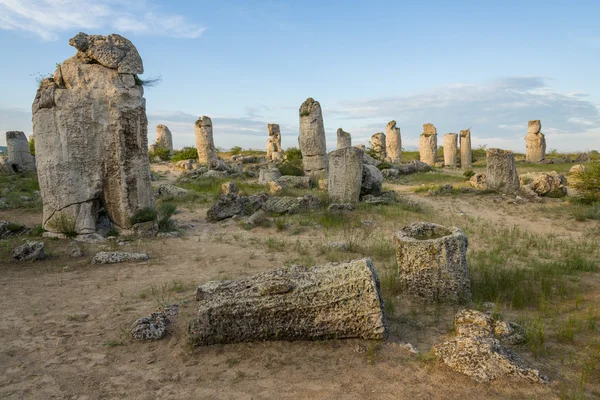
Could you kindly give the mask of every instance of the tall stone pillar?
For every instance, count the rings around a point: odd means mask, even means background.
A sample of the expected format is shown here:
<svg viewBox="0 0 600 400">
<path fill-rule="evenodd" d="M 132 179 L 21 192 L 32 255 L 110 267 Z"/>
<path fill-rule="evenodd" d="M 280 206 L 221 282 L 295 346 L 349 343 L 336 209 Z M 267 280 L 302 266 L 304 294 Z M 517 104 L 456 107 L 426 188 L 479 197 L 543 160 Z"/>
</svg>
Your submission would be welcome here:
<svg viewBox="0 0 600 400">
<path fill-rule="evenodd" d="M 486 179 L 487 189 L 505 193 L 514 193 L 520 188 L 520 184 L 515 162 L 514 155 L 512 151 L 493 148 L 487 150 L 486 154 L 487 162 L 487 168 Z"/>
<path fill-rule="evenodd" d="M 7 164 L 11 167 L 14 172 L 18 172 L 35 171 L 35 159 L 31 154 L 28 141 L 24 133 L 20 131 L 8 131 L 6 134 L 6 140 L 8 153 L 7 158 Z"/>
<path fill-rule="evenodd" d="M 370 145 L 371 149 L 375 152 L 376 158 L 381 161 L 385 161 L 387 157 L 386 146 L 386 135 L 382 132 L 374 134 L 371 138 Z"/>
<path fill-rule="evenodd" d="M 355 147 L 345 147 L 340 149 L 333 151 L 328 154 L 328 191 L 330 203 L 358 203 L 361 189 L 363 170 L 363 156 L 364 152 L 360 149 Z"/>
<path fill-rule="evenodd" d="M 338 150 L 346 147 L 350 147 L 351 145 L 351 137 L 350 133 L 346 132 L 341 128 L 340 127 L 337 131 L 337 148 Z"/>
<path fill-rule="evenodd" d="M 469 129 L 465 130 L 460 130 L 460 142 L 461 164 L 461 168 L 463 169 L 472 168 L 472 161 L 471 138 L 471 134 Z"/>
<path fill-rule="evenodd" d="M 167 149 L 170 151 L 170 155 L 173 155 L 173 143 L 172 134 L 167 126 L 162 124 L 156 125 L 156 147 L 161 148 Z"/>
<path fill-rule="evenodd" d="M 306 175 L 310 176 L 315 181 L 326 178 L 327 174 L 327 154 L 325 133 L 321 108 L 319 102 L 309 97 L 301 106 L 299 110 L 300 126 L 299 144 L 303 159 L 303 168 Z"/>
<path fill-rule="evenodd" d="M 212 123 L 211 119 L 206 116 L 201 116 L 195 123 L 195 128 L 196 146 L 198 154 L 198 164 L 205 165 L 211 168 L 218 166 L 218 159 L 214 145 Z"/>
<path fill-rule="evenodd" d="M 545 159 L 546 144 L 545 135 L 541 131 L 541 124 L 540 120 L 532 120 L 528 122 L 528 130 L 527 134 L 525 138 L 526 144 L 526 161 L 531 162 L 539 162 Z"/>
<path fill-rule="evenodd" d="M 283 158 L 283 152 L 281 146 L 281 141 L 280 126 L 277 124 L 268 124 L 268 133 L 269 137 L 267 143 L 267 152 L 266 159 L 272 161 L 281 161 Z"/>
<path fill-rule="evenodd" d="M 388 161 L 394 164 L 399 164 L 402 160 L 402 153 L 401 135 L 400 128 L 396 128 L 396 121 L 392 120 L 387 124 L 385 133 L 386 139 L 386 143 L 387 161 Z"/>
<path fill-rule="evenodd" d="M 437 147 L 437 130 L 433 124 L 428 123 L 423 125 L 423 132 L 420 137 L 419 145 L 420 161 L 421 161 L 431 166 L 434 166 L 436 161 Z"/>
<path fill-rule="evenodd" d="M 444 163 L 445 167 L 456 168 L 457 164 L 457 142 L 458 134 L 454 133 L 450 133 L 443 136 L 443 145 Z"/>
</svg>

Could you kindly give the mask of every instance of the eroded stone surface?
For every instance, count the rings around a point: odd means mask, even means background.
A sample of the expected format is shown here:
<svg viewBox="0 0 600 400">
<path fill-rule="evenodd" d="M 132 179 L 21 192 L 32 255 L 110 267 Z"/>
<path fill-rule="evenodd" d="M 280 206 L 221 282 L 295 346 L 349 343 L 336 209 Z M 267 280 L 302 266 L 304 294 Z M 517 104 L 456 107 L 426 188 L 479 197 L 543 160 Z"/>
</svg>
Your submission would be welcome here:
<svg viewBox="0 0 600 400">
<path fill-rule="evenodd" d="M 392 120 L 387 124 L 385 133 L 386 139 L 386 149 L 387 157 L 386 161 L 395 164 L 401 163 L 402 159 L 402 150 L 401 134 L 400 129 L 396 125 L 396 121 Z"/>
<path fill-rule="evenodd" d="M 162 312 L 155 312 L 148 316 L 138 319 L 133 325 L 131 329 L 131 334 L 133 339 L 141 341 L 145 341 L 158 340 L 164 337 L 167 333 L 167 328 L 170 323 L 168 316 Z"/>
<path fill-rule="evenodd" d="M 350 133 L 346 132 L 341 128 L 340 127 L 337 131 L 337 149 L 341 149 L 343 148 L 352 146 L 351 143 L 351 137 Z"/>
<path fill-rule="evenodd" d="M 379 196 L 382 190 L 383 176 L 378 168 L 374 166 L 370 165 L 363 165 L 362 174 L 361 191 L 360 193 L 361 197 L 367 195 Z"/>
<path fill-rule="evenodd" d="M 420 161 L 425 163 L 431 166 L 434 166 L 436 161 L 437 147 L 437 131 L 434 125 L 429 123 L 423 125 L 423 132 L 420 137 L 419 145 Z"/>
<path fill-rule="evenodd" d="M 195 130 L 196 146 L 198 153 L 198 163 L 206 166 L 210 169 L 217 167 L 219 161 L 217 156 L 213 138 L 213 128 L 211 119 L 207 116 L 201 116 L 195 123 Z"/>
<path fill-rule="evenodd" d="M 117 34 L 111 34 L 107 36 L 95 35 L 89 35 L 81 32 L 69 40 L 69 44 L 79 50 L 82 59 L 96 62 L 104 67 L 117 70 L 120 74 L 141 74 L 144 72 L 142 60 L 134 45 L 127 39 Z"/>
<path fill-rule="evenodd" d="M 512 151 L 493 148 L 486 151 L 487 162 L 486 181 L 487 189 L 505 193 L 516 193 L 520 187 L 519 179 L 514 158 Z"/>
<path fill-rule="evenodd" d="M 541 124 L 540 120 L 532 120 L 528 122 L 528 129 L 526 137 L 524 138 L 526 142 L 526 161 L 531 162 L 542 162 L 545 158 L 546 144 L 545 135 L 541 131 Z"/>
<path fill-rule="evenodd" d="M 363 174 L 363 151 L 354 147 L 345 147 L 338 150 L 333 151 L 328 154 L 329 169 L 327 185 L 328 194 L 330 202 L 335 203 L 355 203 L 359 201 Z"/>
<path fill-rule="evenodd" d="M 278 214 L 290 214 L 317 209 L 321 206 L 320 200 L 314 196 L 310 195 L 306 195 L 302 197 L 291 197 L 287 196 L 275 197 L 271 197 L 265 202 L 263 207 L 266 211 Z"/>
<path fill-rule="evenodd" d="M 299 111 L 300 119 L 300 129 L 299 142 L 300 148 L 303 158 L 303 168 L 306 174 L 316 180 L 327 177 L 327 154 L 325 133 L 321 108 L 319 103 L 312 98 L 308 98 L 301 106 Z"/>
<path fill-rule="evenodd" d="M 376 158 L 381 161 L 385 161 L 387 157 L 386 140 L 386 136 L 383 132 L 379 132 L 371 136 L 370 146 L 372 150 L 376 155 L 375 159 Z"/>
<path fill-rule="evenodd" d="M 268 124 L 268 135 L 269 137 L 267 141 L 266 152 L 267 150 L 266 159 L 272 161 L 281 161 L 283 152 L 281 146 L 281 141 L 280 126 L 277 124 Z"/>
<path fill-rule="evenodd" d="M 155 147 L 166 149 L 168 149 L 171 155 L 173 155 L 173 143 L 172 134 L 167 126 L 162 124 L 156 125 L 156 143 Z"/>
<path fill-rule="evenodd" d="M 121 263 L 135 261 L 145 261 L 150 259 L 150 256 L 146 253 L 120 252 L 117 251 L 113 252 L 107 252 L 103 251 L 97 253 L 92 260 L 91 264 L 108 264 Z"/>
<path fill-rule="evenodd" d="M 20 172 L 35 171 L 36 168 L 35 163 L 35 158 L 31 155 L 28 140 L 24 133 L 20 131 L 8 131 L 6 134 L 7 153 L 6 165 L 8 165 L 12 172 Z"/>
<path fill-rule="evenodd" d="M 526 186 L 529 188 L 539 196 L 560 197 L 566 196 L 567 192 L 567 186 L 566 188 L 567 181 L 565 176 L 554 171 L 549 172 L 533 172 L 521 175 L 519 178 L 520 184 L 522 188 Z"/>
<path fill-rule="evenodd" d="M 458 134 L 454 133 L 450 133 L 443 136 L 443 142 L 444 166 L 454 168 L 457 166 L 457 142 Z"/>
<path fill-rule="evenodd" d="M 44 249 L 44 242 L 32 241 L 28 241 L 13 249 L 12 254 L 13 258 L 19 261 L 30 261 L 41 260 L 45 258 Z"/>
<path fill-rule="evenodd" d="M 465 130 L 460 130 L 460 143 L 461 165 L 461 169 L 467 169 L 472 167 L 472 157 L 471 140 L 471 136 L 470 129 Z"/>
</svg>

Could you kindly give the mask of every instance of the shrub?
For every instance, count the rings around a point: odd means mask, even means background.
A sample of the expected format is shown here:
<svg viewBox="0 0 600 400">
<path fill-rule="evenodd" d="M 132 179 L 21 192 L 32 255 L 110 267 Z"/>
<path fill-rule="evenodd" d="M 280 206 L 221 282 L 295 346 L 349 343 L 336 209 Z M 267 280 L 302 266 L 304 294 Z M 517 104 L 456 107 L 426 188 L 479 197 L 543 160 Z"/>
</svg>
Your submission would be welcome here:
<svg viewBox="0 0 600 400">
<path fill-rule="evenodd" d="M 573 186 L 578 190 L 579 194 L 578 199 L 583 203 L 590 204 L 600 200 L 600 164 L 592 164 L 584 171 L 576 174 L 576 179 L 573 183 Z"/>
<path fill-rule="evenodd" d="M 158 227 L 160 232 L 169 232 L 174 230 L 175 224 L 173 220 L 171 220 L 171 216 L 177 211 L 176 205 L 171 203 L 165 202 L 166 203 L 161 203 L 158 207 L 157 213 L 158 217 Z"/>
<path fill-rule="evenodd" d="M 49 225 L 58 232 L 64 234 L 68 238 L 72 238 L 77 236 L 76 223 L 75 219 L 68 215 L 64 213 L 60 213 L 59 215 L 53 218 Z"/>
<path fill-rule="evenodd" d="M 130 217 L 130 223 L 133 225 L 139 223 L 151 221 L 155 220 L 157 217 L 157 211 L 153 208 L 149 207 L 145 207 L 138 210 L 135 214 Z"/>
<path fill-rule="evenodd" d="M 239 146 L 235 146 L 230 149 L 231 156 L 232 155 L 237 155 L 241 153 L 242 152 L 242 148 Z"/>
<path fill-rule="evenodd" d="M 183 160 L 193 159 L 197 160 L 198 158 L 198 153 L 196 148 L 192 147 L 185 147 L 180 150 L 175 150 L 173 156 L 171 156 L 171 162 L 175 162 Z"/>
<path fill-rule="evenodd" d="M 285 161 L 287 162 L 282 163 L 278 168 L 282 175 L 304 176 L 304 171 L 302 167 L 300 161 L 300 165 L 296 165 L 299 163 L 294 163 Z"/>
<path fill-rule="evenodd" d="M 370 147 L 368 147 L 367 149 L 366 147 L 365 154 L 366 154 L 375 159 L 379 160 L 379 156 L 375 150 Z"/>
<path fill-rule="evenodd" d="M 482 160 L 486 160 L 486 155 L 487 145 L 481 145 L 476 149 L 472 150 L 472 160 L 473 162 Z"/>
<path fill-rule="evenodd" d="M 291 147 L 286 150 L 284 154 L 284 159 L 289 162 L 291 162 L 302 159 L 302 155 L 301 150 L 295 147 Z"/>
<path fill-rule="evenodd" d="M 383 162 L 376 166 L 380 170 L 386 169 L 390 169 L 394 167 L 393 166 L 391 163 L 387 162 Z"/>
<path fill-rule="evenodd" d="M 473 175 L 474 177 L 475 173 L 471 168 L 463 173 L 463 177 L 464 176 L 466 180 L 469 180 Z"/>
<path fill-rule="evenodd" d="M 151 151 L 148 152 L 148 156 L 151 163 L 154 159 L 156 157 L 160 158 L 163 161 L 169 161 L 171 157 L 170 151 L 169 149 L 157 147 L 153 152 Z"/>
<path fill-rule="evenodd" d="M 29 142 L 29 148 L 31 155 L 35 156 L 35 140 L 33 136 L 29 138 L 28 144 Z"/>
</svg>

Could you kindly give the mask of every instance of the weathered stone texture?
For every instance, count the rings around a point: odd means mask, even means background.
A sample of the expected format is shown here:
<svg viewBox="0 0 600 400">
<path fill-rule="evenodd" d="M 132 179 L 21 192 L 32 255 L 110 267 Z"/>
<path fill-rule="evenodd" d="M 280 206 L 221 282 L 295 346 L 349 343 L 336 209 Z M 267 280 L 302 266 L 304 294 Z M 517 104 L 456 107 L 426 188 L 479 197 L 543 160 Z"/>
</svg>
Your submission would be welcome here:
<svg viewBox="0 0 600 400">
<path fill-rule="evenodd" d="M 107 252 L 103 251 L 97 253 L 92 260 L 91 264 L 108 264 L 121 263 L 135 261 L 145 261 L 150 259 L 150 256 L 146 253 L 118 252 L 120 251 L 111 252 Z"/>
<path fill-rule="evenodd" d="M 386 137 L 383 131 L 375 134 L 371 136 L 370 144 L 371 150 L 377 155 L 374 157 L 381 161 L 385 161 L 387 157 L 386 142 Z"/>
<path fill-rule="evenodd" d="M 276 168 L 264 168 L 259 170 L 259 176 L 258 183 L 261 184 L 267 184 L 270 182 L 275 181 L 281 177 L 282 176 L 280 171 Z"/>
<path fill-rule="evenodd" d="M 546 145 L 545 135 L 541 131 L 541 124 L 540 120 L 532 120 L 528 122 L 528 129 L 526 137 L 524 138 L 526 142 L 526 161 L 531 162 L 539 162 L 545 159 Z"/>
<path fill-rule="evenodd" d="M 337 131 L 337 149 L 341 149 L 343 148 L 352 146 L 351 143 L 351 137 L 350 133 L 346 132 L 341 128 L 340 127 Z"/>
<path fill-rule="evenodd" d="M 160 148 L 169 149 L 171 156 L 173 153 L 173 143 L 172 134 L 167 126 L 163 125 L 164 124 L 160 124 L 156 126 L 156 147 Z"/>
<path fill-rule="evenodd" d="M 461 165 L 461 169 L 467 169 L 472 167 L 472 157 L 471 138 L 471 134 L 469 129 L 465 130 L 460 130 L 460 143 Z"/>
<path fill-rule="evenodd" d="M 303 159 L 303 167 L 305 174 L 316 180 L 327 177 L 327 154 L 325 133 L 321 108 L 319 103 L 312 98 L 308 98 L 301 106 L 299 110 L 300 126 L 299 144 Z"/>
<path fill-rule="evenodd" d="M 515 193 L 520 187 L 519 179 L 514 158 L 514 154 L 510 151 L 494 148 L 486 150 L 487 165 L 486 178 L 486 183 L 487 189 L 507 193 Z"/>
<path fill-rule="evenodd" d="M 377 167 L 363 163 L 362 174 L 361 190 L 360 195 L 362 197 L 368 195 L 378 196 L 382 193 L 383 176 L 381 172 Z"/>
<path fill-rule="evenodd" d="M 466 256 L 468 241 L 466 236 L 461 229 L 454 227 L 448 228 L 434 223 L 419 222 L 406 226 L 394 234 L 394 242 L 399 270 L 399 276 L 401 284 L 407 292 L 423 298 L 428 301 L 436 302 L 440 301 L 453 303 L 471 300 L 470 283 L 470 278 Z"/>
<path fill-rule="evenodd" d="M 333 151 L 328 154 L 329 169 L 327 186 L 330 203 L 355 203 L 359 201 L 361 189 L 363 170 L 363 151 L 354 147 L 345 147 L 338 150 Z"/>
<path fill-rule="evenodd" d="M 402 150 L 401 135 L 400 128 L 396 127 L 396 121 L 392 120 L 387 124 L 385 133 L 386 139 L 386 145 L 387 161 L 392 163 L 397 164 L 401 163 L 402 159 Z"/>
<path fill-rule="evenodd" d="M 281 139 L 280 126 L 277 124 L 268 124 L 268 135 L 269 137 L 267 141 L 266 152 L 267 150 L 266 159 L 272 161 L 281 161 L 283 154 L 281 146 Z"/>
<path fill-rule="evenodd" d="M 454 168 L 457 166 L 457 142 L 458 134 L 454 133 L 450 133 L 443 136 L 443 142 L 444 166 Z"/>
<path fill-rule="evenodd" d="M 35 158 L 31 155 L 28 141 L 24 133 L 20 131 L 8 131 L 6 134 L 6 140 L 8 156 L 6 162 L 7 165 L 11 168 L 13 172 L 20 172 L 33 171 L 36 169 L 35 164 Z"/>
<path fill-rule="evenodd" d="M 519 178 L 520 186 L 523 187 L 527 186 L 539 196 L 560 197 L 564 197 L 567 193 L 567 181 L 565 176 L 554 171 L 549 172 L 533 172 L 522 175 Z"/>
<path fill-rule="evenodd" d="M 223 281 L 209 282 L 197 288 L 196 297 L 200 304 L 198 314 L 189 324 L 190 340 L 196 345 L 204 345 L 267 340 L 315 340 L 356 337 L 366 339 L 383 339 L 386 335 L 386 326 L 378 279 L 370 258 L 343 263 L 336 263 L 312 267 L 296 266 L 284 267 L 235 281 Z"/>
<path fill-rule="evenodd" d="M 198 163 L 207 166 L 211 169 L 217 167 L 219 163 L 214 144 L 212 122 L 210 118 L 206 116 L 201 116 L 195 123 L 195 130 L 196 146 L 198 153 Z"/>
<path fill-rule="evenodd" d="M 431 166 L 434 166 L 436 161 L 437 147 L 437 133 L 436 129 L 433 124 L 423 124 L 423 132 L 420 137 L 419 145 L 420 161 L 421 161 Z"/>
<path fill-rule="evenodd" d="M 143 72 L 140 58 L 132 43 L 118 35 L 90 36 L 80 33 L 69 42 L 82 51 L 60 64 L 53 78 L 44 79 L 38 90 L 32 108 L 39 183 L 43 202 L 43 227 L 48 230 L 58 232 L 58 221 L 74 221 L 76 233 L 83 234 L 95 232 L 99 212 L 102 208 L 113 223 L 122 229 L 131 227 L 130 217 L 141 208 L 154 206 L 148 159 L 147 120 L 142 86 L 136 84 L 135 74 Z"/>
</svg>

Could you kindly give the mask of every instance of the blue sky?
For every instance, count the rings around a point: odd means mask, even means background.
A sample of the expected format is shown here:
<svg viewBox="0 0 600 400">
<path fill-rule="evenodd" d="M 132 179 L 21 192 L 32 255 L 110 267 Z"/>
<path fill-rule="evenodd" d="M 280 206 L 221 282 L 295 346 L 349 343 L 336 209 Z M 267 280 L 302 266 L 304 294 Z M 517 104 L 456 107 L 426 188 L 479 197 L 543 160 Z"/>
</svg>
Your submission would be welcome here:
<svg viewBox="0 0 600 400">
<path fill-rule="evenodd" d="M 401 129 L 404 148 L 416 147 L 423 122 L 435 123 L 439 135 L 471 127 L 474 144 L 524 151 L 524 138 L 528 119 L 541 119 L 549 149 L 570 150 L 600 149 L 600 51 L 600 1 L 375 1 L 265 1 L 47 0 L 0 0 L 0 45 L 2 49 L 0 105 L 0 132 L 14 129 L 32 133 L 30 107 L 36 91 L 35 75 L 53 72 L 56 64 L 76 53 L 67 40 L 80 31 L 92 34 L 120 33 L 135 44 L 144 61 L 144 78 L 162 76 L 161 84 L 146 90 L 150 143 L 155 139 L 154 126 L 162 122 L 172 129 L 175 147 L 194 145 L 193 122 L 201 114 L 213 118 L 215 144 L 220 147 L 264 148 L 267 137 L 266 123 L 280 123 L 284 147 L 297 145 L 299 105 L 309 96 L 321 102 L 329 148 L 335 147 L 335 132 L 340 126 L 352 134 L 354 144 L 367 143 L 372 134 L 384 130 L 388 120 L 396 119 Z"/>
</svg>

